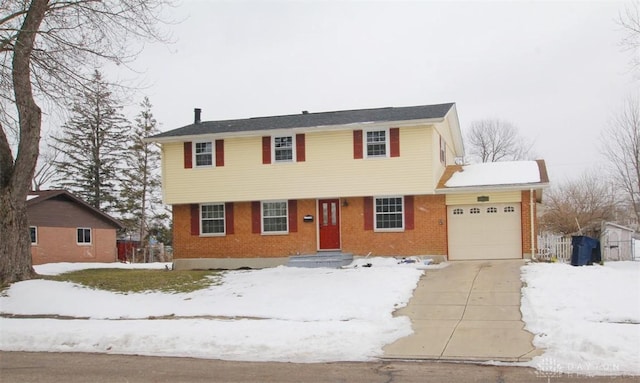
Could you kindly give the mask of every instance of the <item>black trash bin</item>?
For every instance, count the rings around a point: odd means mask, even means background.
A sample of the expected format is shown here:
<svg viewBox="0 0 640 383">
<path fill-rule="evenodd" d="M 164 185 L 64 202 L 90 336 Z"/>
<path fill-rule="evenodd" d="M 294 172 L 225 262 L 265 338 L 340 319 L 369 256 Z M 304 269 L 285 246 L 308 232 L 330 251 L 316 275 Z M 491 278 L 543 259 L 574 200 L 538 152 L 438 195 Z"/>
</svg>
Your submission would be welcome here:
<svg viewBox="0 0 640 383">
<path fill-rule="evenodd" d="M 572 246 L 571 265 L 578 266 L 590 265 L 594 262 L 598 263 L 601 262 L 600 244 L 599 240 L 585 236 L 572 236 Z"/>
</svg>

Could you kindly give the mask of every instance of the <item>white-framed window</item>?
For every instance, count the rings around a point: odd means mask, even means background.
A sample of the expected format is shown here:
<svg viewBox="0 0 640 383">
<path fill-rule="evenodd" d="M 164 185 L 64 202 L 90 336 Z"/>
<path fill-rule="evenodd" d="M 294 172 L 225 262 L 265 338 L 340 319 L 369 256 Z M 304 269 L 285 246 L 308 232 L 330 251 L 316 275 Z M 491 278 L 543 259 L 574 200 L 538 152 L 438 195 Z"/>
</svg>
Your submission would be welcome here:
<svg viewBox="0 0 640 383">
<path fill-rule="evenodd" d="M 225 205 L 222 203 L 217 203 L 215 204 L 204 204 L 200 205 L 200 235 L 225 235 Z"/>
<path fill-rule="evenodd" d="M 394 197 L 374 197 L 374 203 L 375 213 L 374 217 L 375 221 L 375 231 L 399 231 L 404 230 L 404 197 L 392 196 Z"/>
<path fill-rule="evenodd" d="M 288 233 L 288 201 L 262 201 L 262 234 L 283 234 Z"/>
<path fill-rule="evenodd" d="M 37 227 L 33 226 L 31 226 L 29 227 L 30 235 L 30 240 L 31 244 L 37 244 L 38 242 Z"/>
<path fill-rule="evenodd" d="M 462 215 L 464 214 L 464 210 L 461 208 L 455 208 L 453 211 L 453 215 Z"/>
<path fill-rule="evenodd" d="M 285 136 L 272 136 L 272 146 L 274 162 L 295 162 L 296 155 L 295 150 L 295 135 L 289 135 Z"/>
<path fill-rule="evenodd" d="M 77 228 L 77 244 L 91 244 L 92 240 L 91 241 L 92 232 L 91 228 Z"/>
<path fill-rule="evenodd" d="M 370 130 L 365 132 L 363 139 L 364 140 L 365 156 L 368 158 L 374 158 L 387 157 L 389 152 L 389 133 L 388 129 L 382 129 L 378 130 Z"/>
<path fill-rule="evenodd" d="M 199 142 L 194 142 L 194 151 L 193 149 L 194 161 L 195 167 L 211 167 L 214 165 L 213 158 L 213 141 L 201 141 Z"/>
</svg>

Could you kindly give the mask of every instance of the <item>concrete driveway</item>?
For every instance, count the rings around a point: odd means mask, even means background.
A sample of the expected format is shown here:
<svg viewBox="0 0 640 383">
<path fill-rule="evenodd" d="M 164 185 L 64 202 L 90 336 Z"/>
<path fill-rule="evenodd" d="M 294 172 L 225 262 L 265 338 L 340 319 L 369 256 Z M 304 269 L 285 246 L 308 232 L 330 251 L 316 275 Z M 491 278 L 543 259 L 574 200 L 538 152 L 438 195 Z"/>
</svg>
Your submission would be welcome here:
<svg viewBox="0 0 640 383">
<path fill-rule="evenodd" d="M 497 260 L 493 261 L 457 261 L 442 269 L 426 271 L 407 306 L 394 313 L 410 317 L 414 333 L 385 347 L 384 358 L 393 359 L 462 360 L 485 361 L 492 360 L 513 362 L 518 361 L 526 361 L 542 352 L 532 345 L 533 335 L 525 330 L 520 311 L 521 285 L 520 267 L 524 264 L 524 260 Z"/>
</svg>

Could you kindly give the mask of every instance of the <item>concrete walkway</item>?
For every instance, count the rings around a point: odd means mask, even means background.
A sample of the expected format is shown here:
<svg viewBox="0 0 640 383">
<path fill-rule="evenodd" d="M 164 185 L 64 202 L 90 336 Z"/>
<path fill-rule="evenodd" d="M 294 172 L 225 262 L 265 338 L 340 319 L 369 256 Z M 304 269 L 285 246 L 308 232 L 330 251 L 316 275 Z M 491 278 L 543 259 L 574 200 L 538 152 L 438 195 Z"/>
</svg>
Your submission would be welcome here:
<svg viewBox="0 0 640 383">
<path fill-rule="evenodd" d="M 532 345 L 533 335 L 525 330 L 521 319 L 520 306 L 521 289 L 520 268 L 525 262 L 521 260 L 501 260 L 499 261 L 463 261 L 453 262 L 446 268 L 426 271 L 407 306 L 399 310 L 394 314 L 410 316 L 414 333 L 385 347 L 384 358 L 393 359 L 465 360 L 482 361 L 492 360 L 513 362 L 518 361 L 526 361 L 542 352 Z"/>
</svg>

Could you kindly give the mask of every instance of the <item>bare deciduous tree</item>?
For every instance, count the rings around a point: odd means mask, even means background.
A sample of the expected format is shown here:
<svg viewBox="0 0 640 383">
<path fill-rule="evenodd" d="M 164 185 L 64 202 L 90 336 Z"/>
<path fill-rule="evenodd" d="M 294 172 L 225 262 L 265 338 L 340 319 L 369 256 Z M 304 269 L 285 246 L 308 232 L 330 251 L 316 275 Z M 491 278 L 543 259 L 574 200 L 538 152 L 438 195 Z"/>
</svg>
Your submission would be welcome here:
<svg viewBox="0 0 640 383">
<path fill-rule="evenodd" d="M 540 224 L 543 230 L 554 233 L 569 234 L 576 233 L 582 230 L 582 234 L 592 234 L 599 230 L 603 221 L 610 221 L 615 219 L 616 207 L 616 199 L 609 182 L 600 175 L 593 172 L 584 174 L 577 179 L 567 181 L 550 189 L 547 194 L 545 200 L 544 212 L 540 220 Z"/>
<path fill-rule="evenodd" d="M 608 160 L 612 176 L 616 185 L 625 197 L 626 203 L 634 212 L 636 224 L 640 223 L 640 100 L 636 97 L 627 98 L 624 107 L 602 134 L 602 151 Z"/>
<path fill-rule="evenodd" d="M 623 49 L 631 52 L 631 57 L 630 61 L 632 68 L 636 69 L 640 68 L 640 1 L 637 0 L 626 6 L 624 12 L 619 14 L 618 23 L 623 29 L 625 36 L 621 42 Z"/>
<path fill-rule="evenodd" d="M 470 155 L 474 160 L 485 163 L 490 162 L 520 160 L 526 159 L 530 156 L 531 144 L 519 135 L 517 128 L 509 122 L 496 119 L 485 119 L 472 122 L 467 135 L 467 146 Z"/>
<path fill-rule="evenodd" d="M 48 143 L 45 137 L 45 150 L 40 152 L 38 160 L 32 181 L 32 190 L 36 191 L 40 191 L 42 187 L 50 182 L 56 176 L 55 162 L 59 160 L 61 155 L 60 151 Z"/>
<path fill-rule="evenodd" d="M 133 38 L 162 39 L 155 28 L 160 11 L 167 0 L 25 0 L 0 2 L 0 127 L 0 237 L 0 285 L 32 277 L 34 273 L 31 263 L 30 244 L 26 206 L 26 199 L 36 167 L 39 151 L 42 111 L 37 100 L 49 99 L 53 102 L 61 100 L 81 87 L 98 62 L 108 60 L 119 64 L 135 57 Z M 9 140 L 8 130 L 16 120 L 18 129 L 15 155 Z"/>
</svg>

